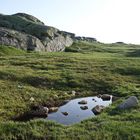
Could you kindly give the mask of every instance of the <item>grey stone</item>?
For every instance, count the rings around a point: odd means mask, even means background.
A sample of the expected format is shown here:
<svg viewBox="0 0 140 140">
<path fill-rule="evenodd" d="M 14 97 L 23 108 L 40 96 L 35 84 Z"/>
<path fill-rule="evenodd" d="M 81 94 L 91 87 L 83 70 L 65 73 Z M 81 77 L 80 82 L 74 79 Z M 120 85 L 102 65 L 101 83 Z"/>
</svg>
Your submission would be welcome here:
<svg viewBox="0 0 140 140">
<path fill-rule="evenodd" d="M 76 91 L 73 90 L 71 93 L 74 97 L 76 95 Z"/>
<path fill-rule="evenodd" d="M 82 100 L 77 103 L 79 104 L 87 104 L 87 101 L 86 100 Z"/>
<path fill-rule="evenodd" d="M 95 106 L 92 110 L 92 112 L 96 115 L 100 114 L 103 110 L 105 107 L 101 105 L 99 105 Z"/>
<path fill-rule="evenodd" d="M 1 27 L 0 28 L 0 44 L 4 45 L 13 46 L 17 48 L 19 48 L 25 50 L 43 51 L 45 50 L 45 47 L 44 46 L 39 39 L 33 36 L 23 33 L 13 30 Z"/>
<path fill-rule="evenodd" d="M 88 108 L 88 106 L 81 106 L 79 107 L 83 110 L 87 110 Z"/>
<path fill-rule="evenodd" d="M 100 94 L 98 94 L 97 97 L 100 98 L 103 96 Z"/>
<path fill-rule="evenodd" d="M 111 99 L 111 95 L 106 94 L 102 94 L 104 95 L 101 95 L 101 99 L 104 101 L 107 101 Z"/>
<path fill-rule="evenodd" d="M 119 109 L 124 110 L 122 109 L 127 109 L 137 106 L 139 102 L 136 96 L 132 96 L 130 97 L 119 105 L 118 108 Z"/>
<path fill-rule="evenodd" d="M 67 116 L 68 114 L 68 112 L 62 112 L 63 115 Z"/>
<path fill-rule="evenodd" d="M 46 44 L 46 51 L 49 52 L 53 52 L 64 51 L 66 46 L 67 47 L 68 47 L 72 45 L 73 41 L 70 37 L 66 37 L 66 38 L 60 35 L 59 36 L 55 38 L 47 43 Z"/>
<path fill-rule="evenodd" d="M 96 42 L 97 41 L 96 38 L 88 37 L 77 36 L 76 35 L 75 40 L 82 41 L 92 42 Z"/>
<path fill-rule="evenodd" d="M 58 107 L 51 107 L 50 109 L 49 107 L 49 112 L 54 112 L 58 111 Z"/>
</svg>

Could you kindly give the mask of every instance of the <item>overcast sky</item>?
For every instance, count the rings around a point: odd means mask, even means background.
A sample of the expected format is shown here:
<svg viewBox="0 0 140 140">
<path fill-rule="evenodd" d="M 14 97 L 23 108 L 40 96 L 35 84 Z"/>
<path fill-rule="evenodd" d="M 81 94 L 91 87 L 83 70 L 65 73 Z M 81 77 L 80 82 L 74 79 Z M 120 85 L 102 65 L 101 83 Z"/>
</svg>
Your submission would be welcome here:
<svg viewBox="0 0 140 140">
<path fill-rule="evenodd" d="M 18 12 L 22 12 L 30 14 L 35 16 L 41 20 L 47 25 L 57 27 L 58 29 L 67 31 L 75 33 L 77 35 L 94 37 L 98 40 L 102 42 L 109 43 L 120 41 L 126 42 L 127 43 L 131 43 L 140 44 L 140 0 L 0 0 L 0 13 L 7 14 L 13 14 Z"/>
</svg>

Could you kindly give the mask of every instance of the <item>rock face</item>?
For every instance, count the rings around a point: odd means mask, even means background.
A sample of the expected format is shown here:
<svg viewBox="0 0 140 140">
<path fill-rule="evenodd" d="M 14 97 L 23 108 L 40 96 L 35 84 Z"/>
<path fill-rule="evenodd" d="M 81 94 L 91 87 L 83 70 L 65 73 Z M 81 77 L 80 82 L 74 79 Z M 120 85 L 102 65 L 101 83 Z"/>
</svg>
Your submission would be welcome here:
<svg viewBox="0 0 140 140">
<path fill-rule="evenodd" d="M 44 46 L 39 39 L 31 35 L 30 35 L 23 33 L 13 30 L 1 27 L 0 28 L 0 44 L 4 45 L 13 46 L 14 46 L 21 49 L 26 50 L 44 51 L 45 51 L 45 47 Z"/>
<path fill-rule="evenodd" d="M 59 31 L 59 30 L 53 27 L 47 26 L 45 26 L 43 22 L 42 22 L 38 19 L 30 15 L 22 13 L 16 13 L 18 14 L 10 15 L 0 15 L 0 27 L 2 27 L 0 33 L 0 44 L 14 46 L 18 48 L 24 49 L 26 50 L 45 51 L 51 52 L 58 51 L 62 51 L 67 47 L 71 46 L 73 42 L 73 40 L 71 37 L 71 35 L 73 34 L 62 31 Z"/>
<path fill-rule="evenodd" d="M 133 96 L 130 97 L 125 101 L 118 106 L 118 109 L 124 110 L 122 109 L 127 109 L 137 106 L 139 101 L 138 101 L 137 97 Z"/>
<path fill-rule="evenodd" d="M 70 47 L 68 46 L 72 45 L 73 40 L 69 37 L 67 36 L 68 37 L 64 37 L 60 35 L 61 36 L 59 36 L 55 38 L 49 42 L 47 44 L 46 51 L 52 52 L 63 51 L 65 50 L 65 47 Z"/>
</svg>

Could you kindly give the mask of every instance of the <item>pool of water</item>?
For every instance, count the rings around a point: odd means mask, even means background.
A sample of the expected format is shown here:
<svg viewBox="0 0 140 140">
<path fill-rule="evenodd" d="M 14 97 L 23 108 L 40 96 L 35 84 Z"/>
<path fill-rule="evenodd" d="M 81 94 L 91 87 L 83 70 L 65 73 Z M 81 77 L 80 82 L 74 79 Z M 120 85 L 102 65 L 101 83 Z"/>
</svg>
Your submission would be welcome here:
<svg viewBox="0 0 140 140">
<path fill-rule="evenodd" d="M 92 112 L 92 108 L 96 106 L 97 105 L 109 106 L 112 102 L 112 100 L 107 101 L 103 101 L 101 98 L 95 97 L 83 97 L 85 98 L 80 98 L 71 100 L 66 104 L 62 106 L 60 106 L 57 112 L 49 113 L 47 118 L 48 120 L 52 120 L 62 124 L 68 125 L 72 124 L 77 123 L 85 119 L 95 116 L 96 115 Z M 87 102 L 87 104 L 81 105 L 83 104 L 79 104 L 77 103 L 81 101 L 82 100 L 86 100 Z M 84 110 L 83 111 L 80 107 L 82 106 L 88 106 L 88 109 Z M 65 115 L 61 112 L 67 112 L 68 114 L 69 115 Z"/>
</svg>

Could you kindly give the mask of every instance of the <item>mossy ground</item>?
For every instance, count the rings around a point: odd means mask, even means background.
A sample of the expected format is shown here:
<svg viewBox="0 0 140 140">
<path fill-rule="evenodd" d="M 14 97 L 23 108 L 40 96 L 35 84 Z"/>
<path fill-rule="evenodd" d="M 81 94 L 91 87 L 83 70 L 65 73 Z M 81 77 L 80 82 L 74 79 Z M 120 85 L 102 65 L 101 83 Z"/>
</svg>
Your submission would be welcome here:
<svg viewBox="0 0 140 140">
<path fill-rule="evenodd" d="M 122 44 L 104 44 L 96 42 L 95 43 L 77 42 L 70 47 L 66 49 L 66 52 L 50 53 L 29 53 L 13 48 L 2 46 L 0 48 L 0 138 L 5 140 L 10 139 L 14 140 L 19 139 L 28 140 L 43 139 L 41 140 L 48 139 L 58 140 L 64 139 L 68 140 L 70 139 L 89 140 L 93 139 L 98 140 L 140 140 L 140 104 L 138 107 L 124 111 L 119 111 L 114 108 L 127 97 L 134 95 L 140 100 L 140 46 L 129 44 L 130 45 Z M 57 123 L 41 119 L 37 119 L 26 122 L 16 122 L 12 121 L 12 118 L 26 112 L 31 104 L 30 98 L 33 97 L 35 100 L 34 104 L 46 104 L 49 106 L 58 105 L 62 100 L 73 98 L 72 94 L 66 94 L 74 90 L 79 92 L 81 96 L 93 95 L 105 93 L 123 97 L 104 111 L 101 115 L 81 122 L 81 123 L 70 126 L 66 126 L 58 124 Z"/>
</svg>

